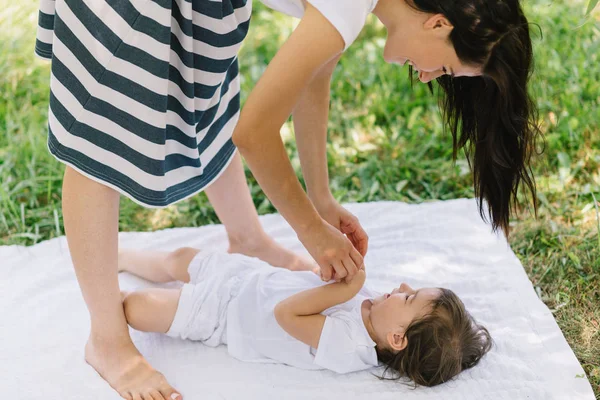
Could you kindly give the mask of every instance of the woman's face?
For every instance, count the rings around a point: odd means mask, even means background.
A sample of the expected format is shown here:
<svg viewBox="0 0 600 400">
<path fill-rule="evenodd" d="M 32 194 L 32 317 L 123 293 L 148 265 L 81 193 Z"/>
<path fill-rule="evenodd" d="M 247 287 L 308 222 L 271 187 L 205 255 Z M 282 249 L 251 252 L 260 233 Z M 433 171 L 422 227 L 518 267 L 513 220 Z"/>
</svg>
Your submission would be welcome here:
<svg viewBox="0 0 600 400">
<path fill-rule="evenodd" d="M 453 76 L 476 76 L 481 75 L 481 68 L 463 64 L 459 59 L 449 38 L 453 28 L 452 24 L 441 14 L 434 15 L 420 12 L 407 5 L 404 0 L 380 0 L 374 12 L 389 32 L 384 51 L 384 58 L 386 62 L 402 65 L 412 65 L 414 70 L 418 71 L 420 79 L 424 84 L 445 74 Z"/>
</svg>

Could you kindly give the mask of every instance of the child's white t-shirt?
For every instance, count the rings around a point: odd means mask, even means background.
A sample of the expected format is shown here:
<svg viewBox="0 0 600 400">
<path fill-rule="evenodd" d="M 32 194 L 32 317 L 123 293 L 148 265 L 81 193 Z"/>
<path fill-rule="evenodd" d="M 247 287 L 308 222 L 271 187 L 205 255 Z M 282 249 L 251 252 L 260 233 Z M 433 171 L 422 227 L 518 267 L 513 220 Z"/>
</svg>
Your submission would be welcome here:
<svg viewBox="0 0 600 400">
<path fill-rule="evenodd" d="M 378 365 L 375 345 L 364 325 L 361 310 L 362 301 L 378 295 L 365 287 L 350 301 L 327 309 L 322 313 L 326 318 L 317 350 L 292 337 L 280 327 L 274 316 L 274 308 L 281 301 L 301 291 L 325 284 L 313 272 L 293 272 L 268 266 L 264 268 L 258 268 L 245 276 L 238 292 L 228 305 L 227 316 L 226 339 L 229 353 L 236 358 L 248 362 L 282 363 L 304 369 L 327 369 L 340 373 L 345 373 L 368 369 Z"/>
<path fill-rule="evenodd" d="M 365 24 L 367 16 L 371 13 L 377 4 L 378 0 L 306 0 L 313 6 L 320 11 L 323 16 L 336 28 L 343 38 L 345 43 L 345 50 L 355 41 Z M 301 18 L 304 14 L 305 8 L 302 0 L 261 0 L 264 4 L 273 9 L 297 18 Z"/>
</svg>

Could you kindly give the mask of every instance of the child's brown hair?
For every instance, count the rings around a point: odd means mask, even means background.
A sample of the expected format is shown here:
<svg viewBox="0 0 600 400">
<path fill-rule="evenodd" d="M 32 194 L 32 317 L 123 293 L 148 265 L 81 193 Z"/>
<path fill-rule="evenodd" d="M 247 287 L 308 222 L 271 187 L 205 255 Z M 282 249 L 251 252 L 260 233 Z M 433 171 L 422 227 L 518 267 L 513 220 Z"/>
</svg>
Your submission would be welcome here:
<svg viewBox="0 0 600 400">
<path fill-rule="evenodd" d="M 432 311 L 426 316 L 411 323 L 405 333 L 408 344 L 403 350 L 397 352 L 387 349 L 377 348 L 378 359 L 387 365 L 384 375 L 391 370 L 397 375 L 396 379 L 405 376 L 411 379 L 416 385 L 433 386 L 446 382 L 464 370 L 475 366 L 483 356 L 491 349 L 492 341 L 490 334 L 486 328 L 476 323 L 472 316 L 466 310 L 463 303 L 453 291 L 446 289 L 441 289 L 441 295 L 431 303 Z"/>
</svg>

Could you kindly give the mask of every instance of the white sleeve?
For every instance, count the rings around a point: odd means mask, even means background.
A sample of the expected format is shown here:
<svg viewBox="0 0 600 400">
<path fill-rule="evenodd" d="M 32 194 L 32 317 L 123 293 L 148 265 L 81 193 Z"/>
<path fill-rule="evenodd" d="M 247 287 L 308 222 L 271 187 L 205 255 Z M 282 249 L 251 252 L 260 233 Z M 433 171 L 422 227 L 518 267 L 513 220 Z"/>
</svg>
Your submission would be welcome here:
<svg viewBox="0 0 600 400">
<path fill-rule="evenodd" d="M 343 38 L 345 43 L 345 50 L 354 42 L 362 30 L 366 22 L 368 16 L 372 10 L 372 0 L 306 0 L 312 5 L 321 12 L 322 15 L 336 28 Z"/>
<path fill-rule="evenodd" d="M 374 8 L 374 0 L 306 0 L 315 8 L 332 24 L 341 35 L 345 43 L 344 51 L 354 42 L 365 25 L 367 17 Z M 301 0 L 261 0 L 264 4 L 273 9 L 294 17 L 302 18 L 304 11 L 304 7 Z"/>
<path fill-rule="evenodd" d="M 338 373 L 346 373 L 368 369 L 374 366 L 371 352 L 374 352 L 374 348 L 363 345 L 355 321 L 345 313 L 336 311 L 335 315 L 327 316 L 323 327 L 314 361 L 315 364 Z"/>
</svg>

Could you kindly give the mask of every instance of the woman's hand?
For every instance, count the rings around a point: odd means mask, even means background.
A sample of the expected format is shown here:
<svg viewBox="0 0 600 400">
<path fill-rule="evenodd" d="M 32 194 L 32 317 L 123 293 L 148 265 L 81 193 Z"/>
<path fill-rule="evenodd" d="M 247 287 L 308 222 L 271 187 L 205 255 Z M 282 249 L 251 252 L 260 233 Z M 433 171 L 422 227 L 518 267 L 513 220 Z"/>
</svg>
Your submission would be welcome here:
<svg viewBox="0 0 600 400">
<path fill-rule="evenodd" d="M 315 207 L 322 218 L 342 233 L 346 235 L 358 252 L 364 257 L 368 249 L 368 235 L 362 227 L 357 217 L 352 214 L 337 202 L 331 195 L 325 200 L 318 201 L 312 200 Z M 359 266 L 360 269 L 365 266 Z"/>
<path fill-rule="evenodd" d="M 321 279 L 324 281 L 329 281 L 334 278 L 338 281 L 344 279 L 348 282 L 351 282 L 359 269 L 363 268 L 363 258 L 353 245 L 349 239 L 339 230 L 331 225 L 325 220 L 321 219 L 319 224 L 315 226 L 310 226 L 297 236 L 314 259 L 319 264 Z"/>
</svg>

